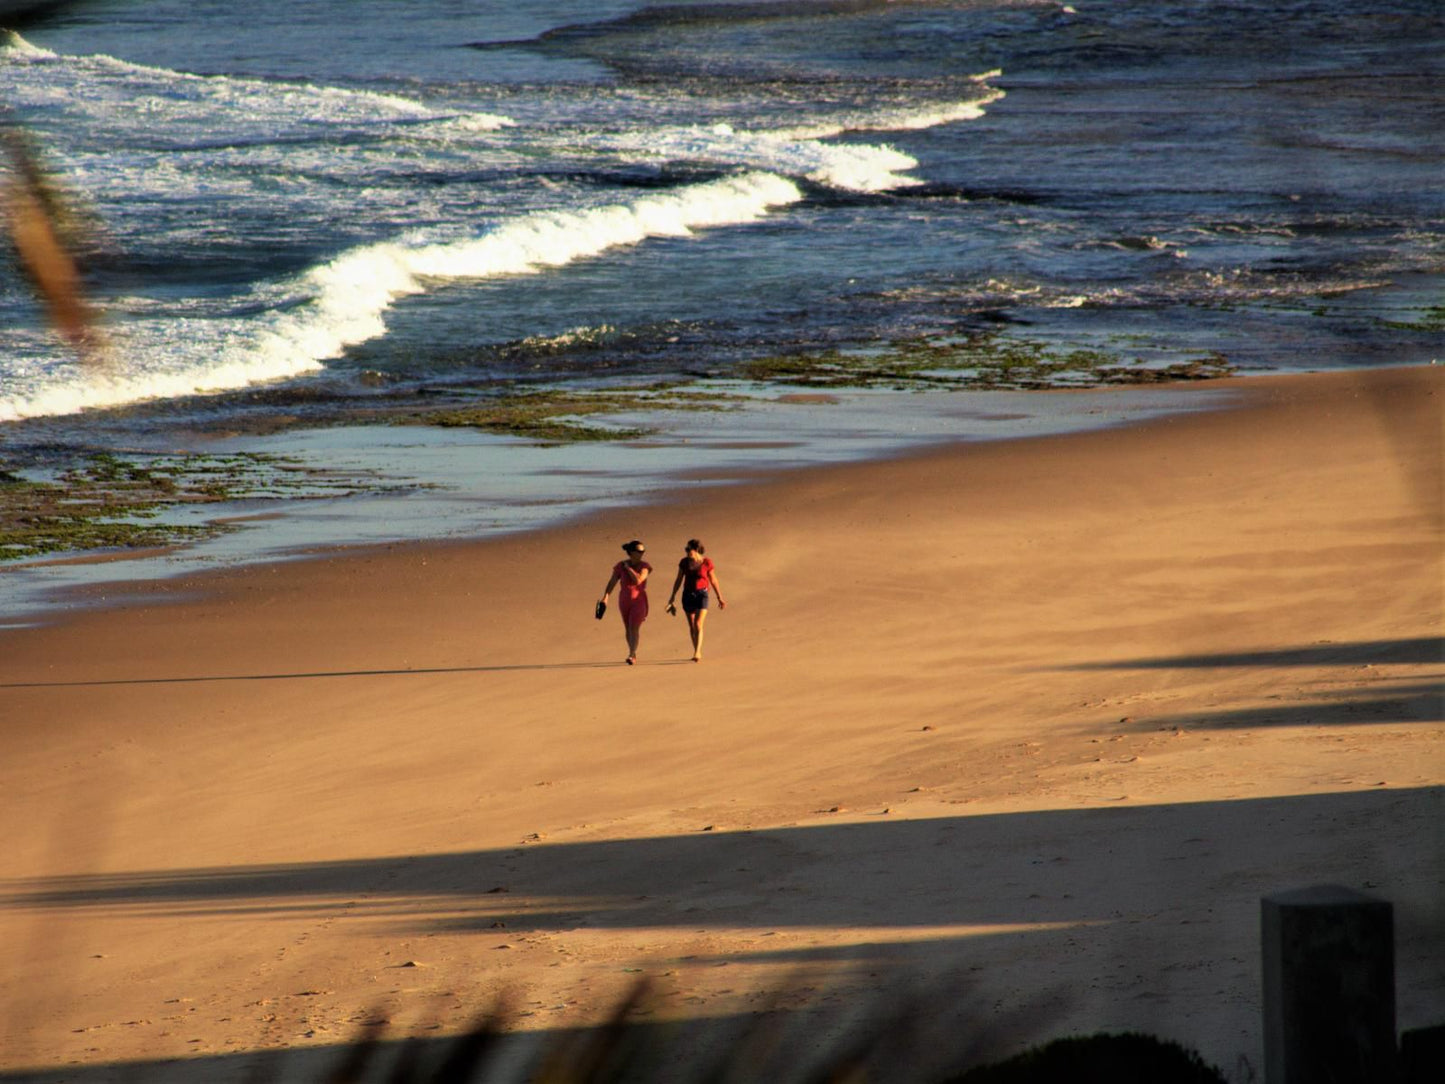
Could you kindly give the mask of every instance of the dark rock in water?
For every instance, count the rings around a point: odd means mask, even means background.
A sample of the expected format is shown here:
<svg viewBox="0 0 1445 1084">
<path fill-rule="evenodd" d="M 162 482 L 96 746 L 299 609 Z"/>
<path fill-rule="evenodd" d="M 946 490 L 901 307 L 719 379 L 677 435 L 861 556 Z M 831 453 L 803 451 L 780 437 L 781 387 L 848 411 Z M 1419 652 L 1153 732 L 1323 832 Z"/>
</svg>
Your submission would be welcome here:
<svg viewBox="0 0 1445 1084">
<path fill-rule="evenodd" d="M 16 30 L 40 23 L 68 7 L 75 6 L 77 0 L 0 0 L 0 28 Z"/>
</svg>

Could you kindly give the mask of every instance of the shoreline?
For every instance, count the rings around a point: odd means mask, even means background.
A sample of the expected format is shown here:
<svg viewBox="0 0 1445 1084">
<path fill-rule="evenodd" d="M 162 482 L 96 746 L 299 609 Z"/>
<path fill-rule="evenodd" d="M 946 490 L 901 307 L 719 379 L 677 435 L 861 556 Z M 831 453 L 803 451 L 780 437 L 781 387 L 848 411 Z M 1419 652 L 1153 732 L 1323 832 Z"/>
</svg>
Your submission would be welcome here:
<svg viewBox="0 0 1445 1084">
<path fill-rule="evenodd" d="M 1445 780 L 1441 581 L 1441 371 L 1421 368 L 1246 379 L 1236 405 L 1087 433 L 952 445 L 880 460 L 769 474 L 520 536 L 402 545 L 231 569 L 126 589 L 128 604 L 0 634 L 0 817 L 35 826 L 0 857 L 0 937 L 27 948 L 0 994 L 13 1013 L 0 1071 L 51 1069 L 90 1084 L 141 1058 L 159 1079 L 244 1079 L 253 1054 L 285 1048 L 329 1055 L 380 1004 L 396 1036 L 468 1027 L 502 989 L 519 994 L 505 1027 L 526 1033 L 594 1024 L 639 974 L 653 979 L 659 1021 L 724 1018 L 752 1012 L 778 991 L 791 1012 L 860 1005 L 949 981 L 959 1003 L 943 1009 L 1003 1052 L 1069 1032 L 1134 1028 L 1181 1041 L 1227 1072 L 1260 1064 L 1258 897 L 1331 880 L 1395 903 L 1399 1026 L 1439 1023 Z M 658 578 L 639 668 L 624 667 L 621 629 L 589 614 L 622 538 L 646 538 Z M 731 605 L 709 618 L 706 663 L 692 667 L 682 626 L 662 613 L 675 547 L 692 535 L 707 541 Z"/>
<path fill-rule="evenodd" d="M 610 508 L 649 505 L 670 489 L 694 484 L 729 485 L 774 473 L 831 464 L 885 460 L 945 445 L 1014 440 L 1132 424 L 1155 417 L 1223 406 L 1238 393 L 1206 383 L 1042 391 L 867 391 L 791 392 L 746 398 L 721 412 L 700 414 L 677 409 L 616 414 L 617 425 L 652 429 L 648 438 L 577 444 L 526 442 L 460 429 L 355 424 L 225 439 L 207 438 L 169 454 L 221 461 L 242 455 L 291 465 L 302 481 L 289 484 L 302 494 L 264 502 L 243 497 L 211 506 L 171 508 L 168 519 L 243 526 L 203 540 L 177 539 L 172 545 L 70 552 L 0 565 L 0 607 L 12 618 L 46 620 L 46 615 L 105 603 L 106 588 L 176 577 L 213 567 L 240 567 L 375 546 L 486 538 L 558 528 Z M 328 500 L 304 495 L 307 475 L 356 480 L 355 492 Z"/>
</svg>

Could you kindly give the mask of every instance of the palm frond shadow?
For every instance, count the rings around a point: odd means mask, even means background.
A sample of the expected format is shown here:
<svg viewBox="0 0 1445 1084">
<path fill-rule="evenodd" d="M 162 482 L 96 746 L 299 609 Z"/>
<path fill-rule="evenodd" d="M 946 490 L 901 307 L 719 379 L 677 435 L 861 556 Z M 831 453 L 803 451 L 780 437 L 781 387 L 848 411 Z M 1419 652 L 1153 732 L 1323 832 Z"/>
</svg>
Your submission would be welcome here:
<svg viewBox="0 0 1445 1084">
<path fill-rule="evenodd" d="M 609 1084 L 664 1082 L 671 1084 L 833 1084 L 904 1081 L 925 1084 L 1097 1084 L 1147 1080 L 1154 1084 L 1224 1084 L 1225 1077 L 1194 1053 L 1178 1045 L 1135 1033 L 1057 1039 L 999 1061 L 1000 1036 L 1041 1033 L 1056 1012 L 1037 1002 L 985 1027 L 959 1027 L 958 1006 L 969 1004 L 967 980 L 895 1003 L 878 1002 L 849 1017 L 780 1010 L 786 986 L 776 991 L 771 1004 L 755 1014 L 722 1020 L 652 1023 L 638 1018 L 651 1012 L 652 987 L 642 979 L 623 995 L 603 1022 L 591 1028 L 523 1036 L 504 1030 L 510 1002 L 504 995 L 474 1027 L 448 1039 L 386 1041 L 384 1023 L 370 1023 L 340 1054 L 332 1069 L 314 1078 L 329 1084 Z M 258 1068 L 252 1084 L 293 1078 L 283 1057 Z"/>
<path fill-rule="evenodd" d="M 1286 648 L 1211 654 L 1164 656 L 1106 661 L 1079 664 L 1067 668 L 1077 670 L 1171 669 L 1309 666 L 1422 665 L 1445 663 L 1445 637 L 1416 637 L 1396 639 L 1339 643 L 1325 642 Z"/>
</svg>

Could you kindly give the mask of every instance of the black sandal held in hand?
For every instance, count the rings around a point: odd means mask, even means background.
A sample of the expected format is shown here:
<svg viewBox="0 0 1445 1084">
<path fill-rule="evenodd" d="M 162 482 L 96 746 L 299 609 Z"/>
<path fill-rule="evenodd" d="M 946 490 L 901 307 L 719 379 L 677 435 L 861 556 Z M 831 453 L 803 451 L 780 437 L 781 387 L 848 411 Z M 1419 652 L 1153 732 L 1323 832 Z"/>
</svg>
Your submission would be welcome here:
<svg viewBox="0 0 1445 1084">
<path fill-rule="evenodd" d="M 605 601 L 597 601 L 595 608 L 595 618 L 601 620 L 606 612 L 607 604 Z"/>
</svg>

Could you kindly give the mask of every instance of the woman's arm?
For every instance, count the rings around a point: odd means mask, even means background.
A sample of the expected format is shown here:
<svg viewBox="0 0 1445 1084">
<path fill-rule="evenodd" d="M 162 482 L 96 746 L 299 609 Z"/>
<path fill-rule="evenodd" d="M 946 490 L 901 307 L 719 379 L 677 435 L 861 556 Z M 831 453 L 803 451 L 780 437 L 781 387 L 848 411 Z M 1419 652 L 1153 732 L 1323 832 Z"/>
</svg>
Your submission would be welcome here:
<svg viewBox="0 0 1445 1084">
<path fill-rule="evenodd" d="M 629 564 L 623 563 L 621 568 L 632 580 L 636 584 L 640 586 L 647 578 L 651 570 L 649 566 L 644 565 L 643 567 L 635 569 Z"/>
<path fill-rule="evenodd" d="M 726 603 L 721 594 L 721 585 L 714 567 L 709 570 L 709 579 L 712 587 L 717 596 L 720 609 L 726 609 Z"/>
<path fill-rule="evenodd" d="M 615 567 L 601 597 L 604 602 L 608 600 L 612 589 L 616 586 L 619 581 L 619 571 Z"/>
<path fill-rule="evenodd" d="M 678 593 L 685 579 L 685 570 L 680 566 L 677 572 L 668 603 L 669 607 L 674 604 Z"/>
</svg>

